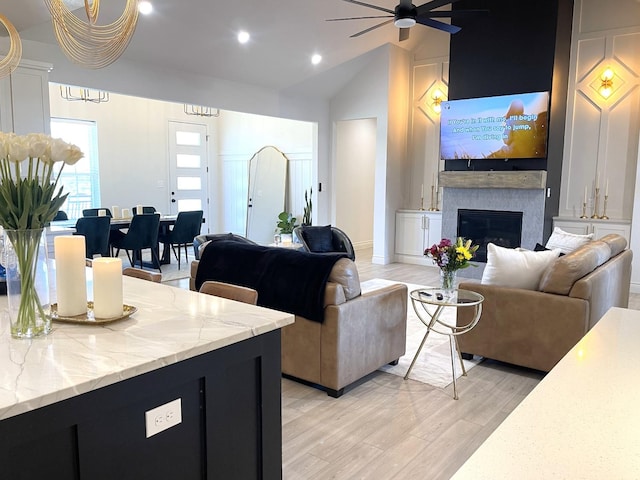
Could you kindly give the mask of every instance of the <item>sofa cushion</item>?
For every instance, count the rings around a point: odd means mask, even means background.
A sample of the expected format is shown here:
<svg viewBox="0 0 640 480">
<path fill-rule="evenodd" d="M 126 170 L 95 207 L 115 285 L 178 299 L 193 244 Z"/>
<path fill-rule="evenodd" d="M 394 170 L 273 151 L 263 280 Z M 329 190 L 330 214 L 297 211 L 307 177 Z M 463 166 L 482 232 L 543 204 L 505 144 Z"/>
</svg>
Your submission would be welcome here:
<svg viewBox="0 0 640 480">
<path fill-rule="evenodd" d="M 627 242 L 625 238 L 620 235 L 616 234 L 609 234 L 599 239 L 599 240 L 608 244 L 611 250 L 611 257 L 615 256 L 622 252 L 627 246 Z"/>
<path fill-rule="evenodd" d="M 333 236 L 330 224 L 326 226 L 306 226 L 300 231 L 303 237 L 308 246 L 310 251 L 322 253 L 323 252 L 329 252 L 334 251 L 333 244 Z"/>
<path fill-rule="evenodd" d="M 360 295 L 361 293 L 360 281 L 356 265 L 353 261 L 347 258 L 340 258 L 334 265 L 329 276 L 329 282 L 334 282 L 342 285 L 345 297 L 347 301 Z"/>
<path fill-rule="evenodd" d="M 611 250 L 607 243 L 598 240 L 592 241 L 558 259 L 549 266 L 542 276 L 540 281 L 539 290 L 543 292 L 564 295 L 568 295 L 575 282 L 594 270 L 599 266 L 606 262 L 611 256 Z"/>
<path fill-rule="evenodd" d="M 550 263 L 554 262 L 560 253 L 559 249 L 537 252 L 521 249 L 504 248 L 489 242 L 487 246 L 487 264 L 484 270 L 481 283 L 487 285 L 507 286 L 513 288 L 537 290 L 542 275 Z"/>
<path fill-rule="evenodd" d="M 560 249 L 561 252 L 566 254 L 571 252 L 583 245 L 591 241 L 593 237 L 593 233 L 586 235 L 582 235 L 566 232 L 556 226 L 545 246 L 550 249 Z"/>
</svg>

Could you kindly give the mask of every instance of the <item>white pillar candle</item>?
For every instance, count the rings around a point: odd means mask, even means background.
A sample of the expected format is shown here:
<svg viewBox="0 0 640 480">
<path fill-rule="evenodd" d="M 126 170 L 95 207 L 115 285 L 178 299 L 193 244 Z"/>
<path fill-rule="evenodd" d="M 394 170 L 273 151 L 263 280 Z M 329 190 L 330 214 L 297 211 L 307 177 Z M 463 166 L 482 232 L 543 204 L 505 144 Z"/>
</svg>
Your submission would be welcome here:
<svg viewBox="0 0 640 480">
<path fill-rule="evenodd" d="M 54 241 L 54 250 L 56 266 L 57 311 L 59 316 L 74 316 L 86 313 L 87 309 L 85 249 L 85 236 L 79 235 L 75 236 L 55 236 Z"/>
<path fill-rule="evenodd" d="M 106 209 L 98 209 L 98 215 L 99 217 L 103 217 L 106 216 Z"/>
<path fill-rule="evenodd" d="M 143 214 L 143 209 L 142 205 L 137 205 L 136 208 L 136 213 L 139 214 Z"/>
<path fill-rule="evenodd" d="M 131 216 L 130 209 L 126 208 L 123 208 L 122 211 L 122 217 L 125 218 L 130 218 Z"/>
<path fill-rule="evenodd" d="M 111 207 L 112 217 L 115 218 L 120 218 L 121 214 L 120 213 L 120 208 L 117 206 L 113 206 Z"/>
<path fill-rule="evenodd" d="M 94 318 L 113 318 L 122 316 L 123 312 L 123 295 L 122 262 L 120 258 L 103 257 L 93 260 L 93 291 L 94 313 Z"/>
</svg>

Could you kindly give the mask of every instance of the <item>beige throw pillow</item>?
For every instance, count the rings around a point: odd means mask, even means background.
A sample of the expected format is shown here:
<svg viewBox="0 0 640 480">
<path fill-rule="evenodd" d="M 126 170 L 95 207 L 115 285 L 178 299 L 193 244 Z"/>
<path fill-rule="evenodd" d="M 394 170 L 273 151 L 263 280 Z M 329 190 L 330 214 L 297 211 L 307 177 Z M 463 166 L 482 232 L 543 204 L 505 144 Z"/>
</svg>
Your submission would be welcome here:
<svg viewBox="0 0 640 480">
<path fill-rule="evenodd" d="M 484 284 L 531 290 L 537 290 L 542 276 L 547 267 L 561 254 L 559 249 L 537 252 L 521 249 L 504 248 L 489 242 L 487 246 L 487 264 L 484 270 L 481 283 Z"/>
</svg>

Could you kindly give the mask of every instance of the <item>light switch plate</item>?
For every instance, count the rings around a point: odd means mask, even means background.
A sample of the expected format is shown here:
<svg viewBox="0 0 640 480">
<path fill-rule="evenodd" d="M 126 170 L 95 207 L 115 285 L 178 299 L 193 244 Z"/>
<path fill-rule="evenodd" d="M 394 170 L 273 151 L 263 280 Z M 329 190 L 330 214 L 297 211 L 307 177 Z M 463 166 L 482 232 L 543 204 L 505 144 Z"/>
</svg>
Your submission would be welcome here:
<svg viewBox="0 0 640 480">
<path fill-rule="evenodd" d="M 181 411 L 181 397 L 175 400 L 145 412 L 146 438 L 148 438 L 174 426 L 180 424 L 182 420 Z"/>
</svg>

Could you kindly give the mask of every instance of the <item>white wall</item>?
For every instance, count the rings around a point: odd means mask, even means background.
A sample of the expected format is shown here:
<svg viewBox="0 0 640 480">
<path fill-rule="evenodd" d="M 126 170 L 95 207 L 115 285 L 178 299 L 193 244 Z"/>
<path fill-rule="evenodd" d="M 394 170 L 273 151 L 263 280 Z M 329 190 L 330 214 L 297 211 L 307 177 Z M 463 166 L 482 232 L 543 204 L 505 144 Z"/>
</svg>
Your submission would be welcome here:
<svg viewBox="0 0 640 480">
<path fill-rule="evenodd" d="M 315 142 L 314 137 L 316 129 L 314 123 L 226 111 L 221 111 L 217 133 L 216 176 L 213 180 L 214 190 L 218 192 L 216 213 L 219 227 L 216 231 L 244 234 L 246 227 L 248 174 L 248 162 L 255 152 L 268 145 L 274 146 L 284 153 L 289 160 L 289 174 L 287 207 L 301 222 L 304 205 L 304 192 L 313 186 L 313 173 L 312 168 Z M 231 204 L 224 199 L 234 199 Z M 318 197 L 314 191 L 314 200 Z M 274 217 L 274 229 L 277 221 Z"/>
<path fill-rule="evenodd" d="M 332 131 L 329 120 L 329 102 L 325 99 L 286 93 L 245 84 L 192 74 L 187 72 L 156 68 L 132 62 L 124 58 L 105 68 L 98 70 L 86 69 L 73 64 L 67 59 L 57 46 L 23 39 L 23 58 L 50 63 L 54 65 L 48 80 L 58 83 L 76 85 L 144 98 L 210 106 L 226 110 L 313 122 L 316 140 L 312 150 L 315 168 L 312 172 L 312 183 L 317 186 L 319 182 L 329 186 L 331 179 L 330 151 Z M 319 223 L 330 222 L 331 200 L 329 195 L 319 194 L 316 199 L 314 216 Z M 7 38 L 0 38 L 0 50 L 8 45 Z"/>
<path fill-rule="evenodd" d="M 602 199 L 607 178 L 610 184 L 607 213 L 611 219 L 631 219 L 634 201 L 636 169 L 640 128 L 640 3 L 630 0 L 615 1 L 615 9 L 605 7 L 604 3 L 597 0 L 578 0 L 575 5 L 571 53 L 571 62 L 567 119 L 560 200 L 559 215 L 563 217 L 580 217 L 585 187 L 588 189 L 587 216 L 592 215 L 595 178 L 600 173 L 600 192 L 599 213 L 602 214 Z M 598 92 L 601 73 L 610 66 L 616 74 L 613 80 L 613 94 L 605 99 Z"/>
<path fill-rule="evenodd" d="M 562 217 L 580 217 L 585 185 L 589 192 L 587 216 L 592 215 L 594 179 L 600 174 L 600 194 L 599 211 L 601 215 L 606 178 L 610 185 L 606 215 L 612 219 L 632 220 L 630 248 L 640 253 L 640 233 L 637 200 L 640 196 L 640 175 L 638 171 L 640 132 L 640 2 L 633 0 L 619 0 L 615 2 L 603 2 L 599 0 L 575 0 L 568 106 L 559 213 Z M 605 100 L 597 92 L 600 74 L 607 67 L 611 67 L 616 75 L 613 80 L 613 94 Z M 631 291 L 640 292 L 640 255 L 635 255 L 632 268 Z"/>
<path fill-rule="evenodd" d="M 80 102 L 70 102 L 61 98 L 59 84 L 50 84 L 51 116 L 92 121 L 97 123 L 102 207 L 116 205 L 127 208 L 138 204 L 153 205 L 160 211 L 168 212 L 170 199 L 169 184 L 168 121 L 204 124 L 209 135 L 208 152 L 210 203 L 205 215 L 208 221 L 206 227 L 211 232 L 230 232 L 245 234 L 248 161 L 255 152 L 265 145 L 273 145 L 285 153 L 290 160 L 290 193 L 289 204 L 292 211 L 301 218 L 304 204 L 304 190 L 312 186 L 312 161 L 315 156 L 315 125 L 311 123 L 236 112 L 221 111 L 219 117 L 198 117 L 186 115 L 181 104 L 111 93 L 109 102 L 99 104 Z"/>
<path fill-rule="evenodd" d="M 374 215 L 373 262 L 383 264 L 393 261 L 395 221 L 395 210 L 401 207 L 406 158 L 406 146 L 409 56 L 408 52 L 392 45 L 385 45 L 368 54 L 371 60 L 331 102 L 330 115 L 335 135 L 336 124 L 340 121 L 368 118 L 376 119 L 376 146 Z M 335 192 L 331 192 L 334 207 L 332 218 L 335 224 L 337 208 L 349 208 L 349 205 L 336 205 L 335 200 Z M 337 160 L 334 155 L 333 162 L 334 185 Z M 347 234 L 357 236 L 347 230 Z"/>
<path fill-rule="evenodd" d="M 374 201 L 375 196 L 374 185 L 374 178 L 376 155 L 376 135 L 377 127 L 375 119 L 354 120 L 338 121 L 336 127 L 336 160 L 335 189 L 336 205 L 345 206 L 336 210 L 335 226 L 347 232 L 356 249 L 373 247 Z"/>
</svg>

